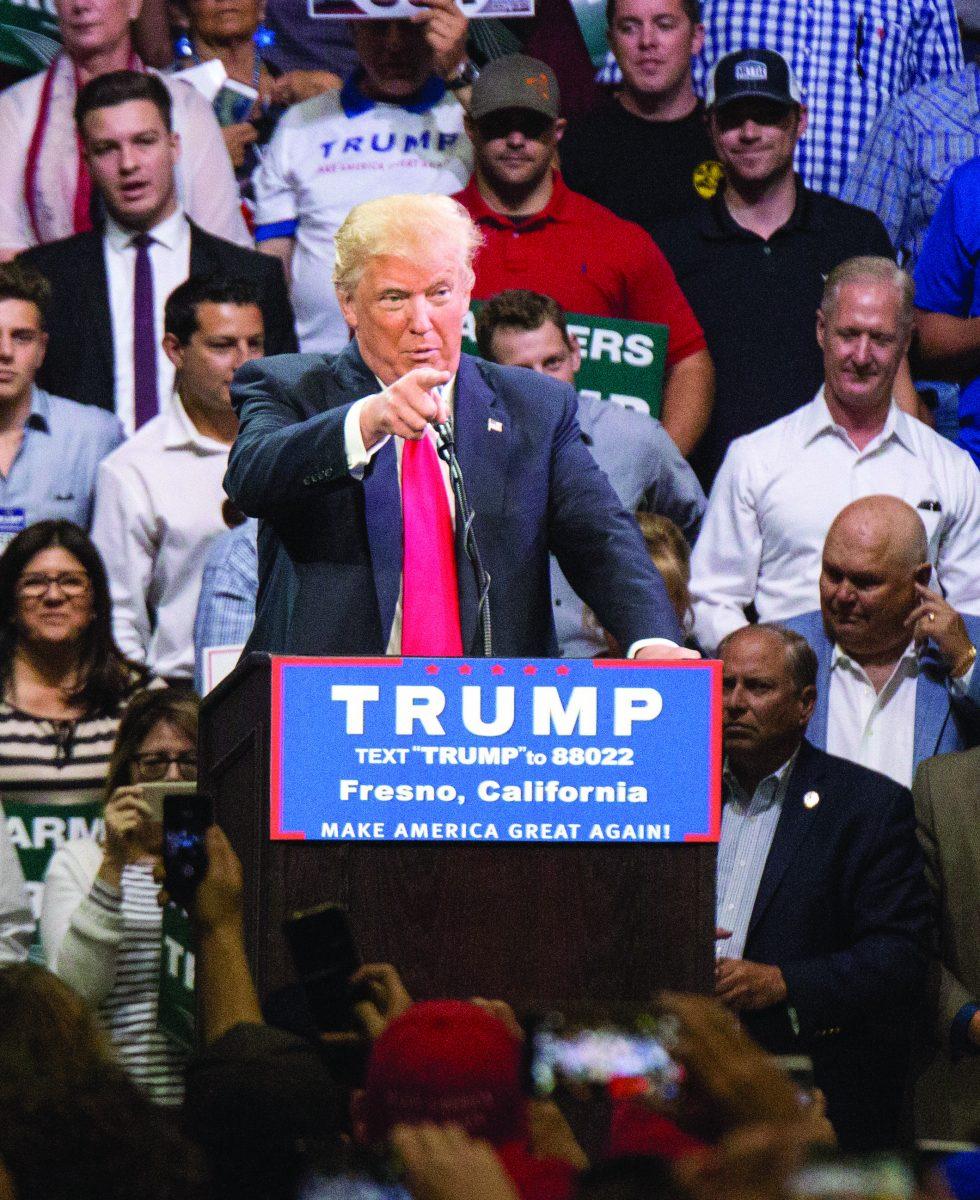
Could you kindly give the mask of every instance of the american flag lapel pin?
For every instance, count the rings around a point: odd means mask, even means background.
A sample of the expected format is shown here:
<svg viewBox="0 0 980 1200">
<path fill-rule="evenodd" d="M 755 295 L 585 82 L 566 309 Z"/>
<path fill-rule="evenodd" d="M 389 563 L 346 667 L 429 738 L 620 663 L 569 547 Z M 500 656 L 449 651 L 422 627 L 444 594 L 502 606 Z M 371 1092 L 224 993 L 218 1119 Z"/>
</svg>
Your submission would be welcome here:
<svg viewBox="0 0 980 1200">
<path fill-rule="evenodd" d="M 503 423 L 491 417 L 488 420 L 488 431 L 498 433 L 503 432 Z"/>
</svg>

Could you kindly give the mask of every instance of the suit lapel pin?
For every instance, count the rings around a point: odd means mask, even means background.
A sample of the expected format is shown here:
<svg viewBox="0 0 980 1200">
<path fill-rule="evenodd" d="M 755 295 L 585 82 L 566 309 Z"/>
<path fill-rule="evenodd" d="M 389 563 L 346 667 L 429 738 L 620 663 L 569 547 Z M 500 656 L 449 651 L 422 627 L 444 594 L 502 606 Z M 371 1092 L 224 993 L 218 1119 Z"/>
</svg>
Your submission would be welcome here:
<svg viewBox="0 0 980 1200">
<path fill-rule="evenodd" d="M 815 791 L 808 791 L 803 798 L 804 807 L 808 809 L 813 809 L 820 803 L 820 795 Z"/>
<path fill-rule="evenodd" d="M 503 432 L 503 424 L 502 422 L 491 417 L 492 418 L 488 418 L 488 431 L 498 433 Z"/>
</svg>

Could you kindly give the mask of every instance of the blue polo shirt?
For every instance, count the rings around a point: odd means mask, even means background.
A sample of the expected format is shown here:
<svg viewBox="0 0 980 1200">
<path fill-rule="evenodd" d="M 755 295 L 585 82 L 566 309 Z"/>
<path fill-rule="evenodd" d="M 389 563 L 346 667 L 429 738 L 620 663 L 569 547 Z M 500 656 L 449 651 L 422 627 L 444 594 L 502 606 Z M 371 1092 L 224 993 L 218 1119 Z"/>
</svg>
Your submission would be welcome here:
<svg viewBox="0 0 980 1200">
<path fill-rule="evenodd" d="M 980 316 L 980 178 L 980 156 L 971 159 L 953 172 L 928 231 L 915 271 L 915 303 L 920 309 L 961 317 Z M 980 375 L 962 384 L 959 405 L 960 430 L 956 441 L 980 464 Z"/>
<path fill-rule="evenodd" d="M 91 521 L 93 493 L 97 466 L 104 457 L 124 440 L 123 428 L 117 417 L 108 411 L 55 396 L 35 387 L 21 445 L 7 475 L 0 474 L 0 544 L 5 543 L 18 527 L 46 519 L 67 519 L 87 530 Z"/>
</svg>

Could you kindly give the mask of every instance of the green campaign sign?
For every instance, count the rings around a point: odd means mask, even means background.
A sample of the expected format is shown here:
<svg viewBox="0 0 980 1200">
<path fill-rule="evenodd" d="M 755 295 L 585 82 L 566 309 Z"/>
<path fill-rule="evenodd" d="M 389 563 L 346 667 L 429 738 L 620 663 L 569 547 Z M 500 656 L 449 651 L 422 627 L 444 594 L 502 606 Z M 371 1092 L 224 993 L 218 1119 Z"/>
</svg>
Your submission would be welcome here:
<svg viewBox="0 0 980 1200">
<path fill-rule="evenodd" d="M 81 838 L 101 839 L 104 829 L 102 814 L 102 792 L 98 789 L 85 789 L 77 792 L 47 792 L 30 799 L 10 793 L 4 794 L 1 799 L 11 842 L 17 851 L 32 900 L 38 894 L 35 916 L 39 910 L 39 893 L 48 864 L 55 850 L 70 840 Z"/>
<path fill-rule="evenodd" d="M 56 13 L 52 0 L 0 0 L 0 63 L 26 73 L 33 73 L 45 69 L 60 48 L 60 41 Z"/>
<path fill-rule="evenodd" d="M 575 378 L 578 391 L 659 416 L 669 330 L 666 325 L 613 318 L 567 313 L 569 334 L 577 339 L 582 351 L 582 364 Z M 475 338 L 475 314 L 481 305 L 476 301 L 464 319 L 464 352 L 478 354 Z"/>
<path fill-rule="evenodd" d="M 159 983 L 157 1024 L 159 1029 L 184 1050 L 192 1053 L 196 1048 L 196 1019 L 195 960 L 191 922 L 186 912 L 174 903 L 168 903 L 163 910 L 161 961 Z"/>
<path fill-rule="evenodd" d="M 26 887 L 35 919 L 40 915 L 44 876 L 53 853 L 68 841 L 78 838 L 101 838 L 104 830 L 101 789 L 87 789 L 79 791 L 43 793 L 28 800 L 23 794 L 7 793 L 0 797 L 10 840 L 16 851 L 24 874 Z M 40 949 L 36 942 L 30 956 L 40 962 Z"/>
</svg>

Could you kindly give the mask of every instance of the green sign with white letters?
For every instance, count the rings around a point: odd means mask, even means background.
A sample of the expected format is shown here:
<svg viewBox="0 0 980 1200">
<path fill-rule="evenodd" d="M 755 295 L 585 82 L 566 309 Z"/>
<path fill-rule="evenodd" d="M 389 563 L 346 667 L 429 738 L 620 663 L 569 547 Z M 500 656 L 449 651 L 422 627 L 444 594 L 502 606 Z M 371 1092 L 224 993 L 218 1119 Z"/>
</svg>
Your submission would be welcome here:
<svg viewBox="0 0 980 1200">
<path fill-rule="evenodd" d="M 576 377 L 576 390 L 659 416 L 661 406 L 663 382 L 669 331 L 666 325 L 569 313 L 566 317 L 570 335 L 578 340 L 582 353 L 582 362 Z M 475 301 L 464 319 L 463 350 L 468 353 L 478 354 L 475 338 L 475 315 L 481 304 Z"/>
</svg>

